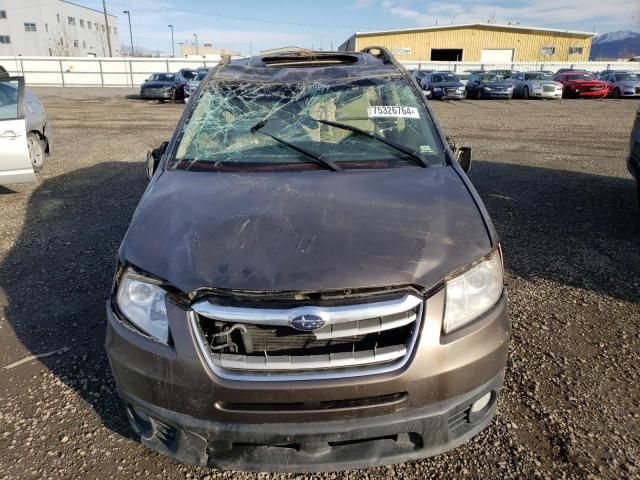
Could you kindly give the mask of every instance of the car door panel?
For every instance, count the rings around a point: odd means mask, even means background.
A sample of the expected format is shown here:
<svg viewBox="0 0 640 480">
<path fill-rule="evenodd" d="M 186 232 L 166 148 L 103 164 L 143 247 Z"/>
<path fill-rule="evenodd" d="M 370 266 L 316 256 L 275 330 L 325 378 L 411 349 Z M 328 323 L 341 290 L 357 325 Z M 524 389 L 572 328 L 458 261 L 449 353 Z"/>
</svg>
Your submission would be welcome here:
<svg viewBox="0 0 640 480">
<path fill-rule="evenodd" d="M 28 152 L 24 106 L 24 79 L 20 77 L 5 77 L 0 79 L 0 185 L 19 183 L 34 182 L 36 178 Z"/>
</svg>

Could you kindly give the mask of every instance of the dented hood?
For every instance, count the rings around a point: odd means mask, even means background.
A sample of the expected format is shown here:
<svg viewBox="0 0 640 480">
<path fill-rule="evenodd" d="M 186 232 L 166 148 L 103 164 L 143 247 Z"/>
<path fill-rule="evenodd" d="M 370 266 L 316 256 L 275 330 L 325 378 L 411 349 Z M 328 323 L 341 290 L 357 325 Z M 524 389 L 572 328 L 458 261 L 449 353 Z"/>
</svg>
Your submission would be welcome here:
<svg viewBox="0 0 640 480">
<path fill-rule="evenodd" d="M 490 238 L 482 217 L 468 190 L 452 167 L 408 168 L 343 172 L 320 171 L 255 173 L 223 173 L 176 171 L 165 171 L 146 192 L 135 214 L 120 250 L 122 260 L 167 281 L 186 293 L 204 287 L 250 290 L 325 290 L 411 284 L 432 287 L 453 271 L 485 255 L 491 248 Z"/>
</svg>

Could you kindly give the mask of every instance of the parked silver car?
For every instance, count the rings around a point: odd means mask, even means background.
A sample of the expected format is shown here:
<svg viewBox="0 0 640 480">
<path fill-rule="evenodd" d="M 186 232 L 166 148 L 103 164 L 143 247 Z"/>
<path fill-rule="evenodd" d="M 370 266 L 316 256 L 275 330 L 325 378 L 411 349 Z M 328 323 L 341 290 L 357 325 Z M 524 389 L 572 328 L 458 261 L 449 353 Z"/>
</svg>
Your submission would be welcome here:
<svg viewBox="0 0 640 480">
<path fill-rule="evenodd" d="M 53 132 L 44 107 L 37 97 L 31 92 L 24 89 L 24 77 L 13 77 L 0 69 L 0 185 L 31 182 L 36 180 L 35 173 L 41 170 L 45 157 L 51 150 Z"/>
<path fill-rule="evenodd" d="M 563 85 L 559 82 L 554 81 L 552 75 L 539 71 L 532 72 L 519 72 L 512 75 L 509 80 L 514 86 L 514 97 L 520 97 L 524 99 L 535 98 L 539 98 L 562 99 Z"/>
<path fill-rule="evenodd" d="M 192 95 L 209 72 L 209 69 L 202 69 L 197 71 L 198 72 L 195 78 L 191 80 L 185 85 L 184 91 L 185 99 Z"/>
<path fill-rule="evenodd" d="M 610 95 L 615 98 L 630 97 L 640 97 L 640 75 L 632 72 L 611 72 L 600 75 L 600 80 L 608 82 L 610 85 Z"/>
</svg>

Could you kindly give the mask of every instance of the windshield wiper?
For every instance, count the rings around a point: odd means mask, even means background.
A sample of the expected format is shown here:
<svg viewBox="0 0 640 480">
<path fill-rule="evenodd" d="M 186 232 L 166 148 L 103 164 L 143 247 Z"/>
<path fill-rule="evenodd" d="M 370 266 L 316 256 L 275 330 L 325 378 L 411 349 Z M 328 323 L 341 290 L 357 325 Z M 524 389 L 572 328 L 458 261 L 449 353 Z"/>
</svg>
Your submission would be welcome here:
<svg viewBox="0 0 640 480">
<path fill-rule="evenodd" d="M 331 126 L 353 132 L 360 135 L 375 139 L 412 158 L 417 165 L 426 168 L 428 165 L 422 156 L 418 152 L 407 147 L 386 139 L 383 137 L 374 133 L 346 124 L 325 120 L 313 118 L 314 121 Z"/>
<path fill-rule="evenodd" d="M 343 169 L 330 160 L 322 158 L 324 156 L 289 142 L 267 132 L 261 130 L 267 123 L 269 119 L 263 119 L 250 128 L 251 133 L 259 132 L 270 137 L 271 138 L 282 145 L 295 151 L 311 159 L 315 163 L 333 171 L 339 171 Z"/>
</svg>

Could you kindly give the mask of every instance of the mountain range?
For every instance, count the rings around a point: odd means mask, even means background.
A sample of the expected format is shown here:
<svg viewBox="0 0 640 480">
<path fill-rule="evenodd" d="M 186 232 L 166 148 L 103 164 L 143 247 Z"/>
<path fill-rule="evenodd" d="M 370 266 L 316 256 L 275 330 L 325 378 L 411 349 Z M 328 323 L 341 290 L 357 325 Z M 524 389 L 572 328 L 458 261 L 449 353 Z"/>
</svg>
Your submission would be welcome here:
<svg viewBox="0 0 640 480">
<path fill-rule="evenodd" d="M 593 38 L 590 59 L 591 60 L 611 60 L 623 58 L 629 58 L 640 55 L 640 33 L 632 31 L 619 31 L 598 35 Z"/>
</svg>

